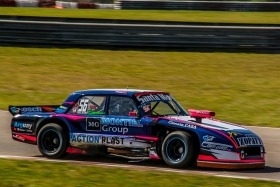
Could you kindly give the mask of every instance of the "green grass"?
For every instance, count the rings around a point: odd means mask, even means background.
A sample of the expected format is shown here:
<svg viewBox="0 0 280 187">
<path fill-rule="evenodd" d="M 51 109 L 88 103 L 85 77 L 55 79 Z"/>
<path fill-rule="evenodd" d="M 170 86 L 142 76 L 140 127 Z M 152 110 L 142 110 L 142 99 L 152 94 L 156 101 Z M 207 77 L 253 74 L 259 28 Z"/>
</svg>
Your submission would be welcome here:
<svg viewBox="0 0 280 187">
<path fill-rule="evenodd" d="M 178 187 L 183 186 L 193 187 L 198 186 L 203 186 L 220 187 L 227 186 L 242 187 L 245 183 L 247 187 L 257 187 L 255 186 L 270 187 L 279 186 L 279 183 L 266 181 L 235 179 L 207 176 L 202 176 L 190 174 L 169 173 L 145 170 L 145 171 L 116 168 L 109 168 L 92 166 L 80 164 L 53 163 L 38 161 L 24 161 L 0 159 L 0 187 L 46 187 L 52 186 L 55 187 L 76 187 L 81 186 L 114 187 L 126 187 L 130 186 L 145 187 L 149 186 L 160 187 L 164 186 L 168 187 L 174 186 Z"/>
<path fill-rule="evenodd" d="M 210 53 L 172 52 L 113 51 L 107 50 L 71 49 L 22 48 L 12 47 L 0 47 L 0 109 L 7 110 L 8 105 L 28 105 L 51 104 L 60 104 L 71 92 L 82 89 L 105 88 L 125 88 L 152 89 L 168 91 L 179 101 L 184 108 L 207 109 L 215 111 L 217 118 L 241 124 L 252 125 L 280 127 L 279 102 L 280 104 L 280 76 L 280 54 Z"/>
<path fill-rule="evenodd" d="M 244 12 L 210 11 L 169 11 L 147 10 L 107 10 L 85 9 L 62 9 L 40 8 L 22 8 L 0 7 L 0 15 L 28 16 L 55 17 L 62 17 L 85 18 L 117 19 L 144 20 L 174 21 L 191 22 L 200 22 L 223 23 L 245 23 L 268 24 L 280 24 L 280 19 L 276 19 L 280 17 L 280 12 Z"/>
</svg>

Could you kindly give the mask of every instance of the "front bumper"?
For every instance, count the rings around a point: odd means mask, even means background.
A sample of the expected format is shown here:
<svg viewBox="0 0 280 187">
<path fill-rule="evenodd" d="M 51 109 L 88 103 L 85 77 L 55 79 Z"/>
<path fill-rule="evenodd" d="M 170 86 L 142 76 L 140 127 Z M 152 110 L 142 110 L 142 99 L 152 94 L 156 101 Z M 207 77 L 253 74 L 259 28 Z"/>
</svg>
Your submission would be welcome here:
<svg viewBox="0 0 280 187">
<path fill-rule="evenodd" d="M 232 151 L 225 150 L 209 149 L 201 149 L 201 154 L 198 155 L 197 162 L 197 166 L 200 167 L 218 168 L 225 169 L 243 169 L 264 168 L 265 166 L 265 154 L 264 147 L 262 146 L 252 146 L 250 147 L 242 147 L 238 148 L 236 152 Z"/>
</svg>

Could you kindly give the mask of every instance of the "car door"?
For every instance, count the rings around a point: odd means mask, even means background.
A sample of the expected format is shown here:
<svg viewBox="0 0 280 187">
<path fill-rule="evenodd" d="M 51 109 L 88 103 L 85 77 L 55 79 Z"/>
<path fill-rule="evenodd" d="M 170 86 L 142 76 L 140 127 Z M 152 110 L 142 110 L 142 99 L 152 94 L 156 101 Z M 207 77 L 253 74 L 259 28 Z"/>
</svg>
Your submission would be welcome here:
<svg viewBox="0 0 280 187">
<path fill-rule="evenodd" d="M 146 130 L 144 126 L 140 123 L 140 119 L 138 115 L 137 114 L 139 113 L 137 108 L 134 102 L 131 97 L 117 96 L 110 96 L 109 100 L 108 111 L 108 115 L 101 118 L 101 132 L 105 134 L 120 135 L 144 135 L 146 134 Z"/>
<path fill-rule="evenodd" d="M 91 145 L 96 144 L 100 144 L 110 146 L 120 147 L 141 146 L 146 147 L 147 145 L 141 142 L 133 143 L 134 139 L 130 136 L 142 136 L 146 134 L 145 126 L 141 124 L 138 115 L 138 110 L 133 100 L 129 97 L 114 96 L 110 96 L 104 97 L 103 101 L 104 105 L 101 105 L 100 100 L 99 102 L 95 101 L 99 96 L 82 96 L 73 106 L 73 107 L 69 112 L 70 114 L 75 116 L 78 120 L 72 124 L 76 124 L 76 128 L 71 132 L 75 132 L 70 134 L 70 142 L 72 146 Z"/>
</svg>

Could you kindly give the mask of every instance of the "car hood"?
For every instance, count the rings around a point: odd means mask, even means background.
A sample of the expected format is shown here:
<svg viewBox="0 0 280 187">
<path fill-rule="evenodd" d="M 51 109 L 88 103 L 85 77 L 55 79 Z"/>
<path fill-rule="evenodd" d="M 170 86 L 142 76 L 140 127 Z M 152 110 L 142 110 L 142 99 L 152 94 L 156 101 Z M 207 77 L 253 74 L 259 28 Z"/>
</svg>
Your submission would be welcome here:
<svg viewBox="0 0 280 187">
<path fill-rule="evenodd" d="M 246 128 L 239 125 L 228 122 L 210 118 L 201 118 L 201 121 L 197 122 L 196 118 L 194 118 L 190 116 L 176 116 L 172 117 L 159 117 L 158 120 L 161 124 L 160 120 L 161 121 L 165 124 L 174 127 L 178 127 L 183 128 L 194 131 L 197 131 L 197 133 L 205 132 L 205 130 L 210 130 L 210 131 L 218 133 L 228 137 L 234 141 L 238 146 L 252 146 L 263 145 L 263 143 L 259 136 L 252 131 Z"/>
</svg>

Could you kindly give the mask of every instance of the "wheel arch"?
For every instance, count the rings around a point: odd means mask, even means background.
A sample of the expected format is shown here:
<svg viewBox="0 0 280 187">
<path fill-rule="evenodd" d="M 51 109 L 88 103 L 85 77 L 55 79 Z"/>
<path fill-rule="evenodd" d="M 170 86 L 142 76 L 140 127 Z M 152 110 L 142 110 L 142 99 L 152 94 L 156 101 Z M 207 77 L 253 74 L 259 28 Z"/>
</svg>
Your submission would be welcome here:
<svg viewBox="0 0 280 187">
<path fill-rule="evenodd" d="M 190 130 L 186 129 L 177 129 L 162 125 L 159 125 L 158 127 L 157 134 L 158 140 L 157 147 L 156 149 L 159 156 L 162 157 L 161 153 L 162 152 L 158 150 L 160 150 L 163 142 L 166 136 L 171 133 L 175 131 L 180 131 L 188 133 L 192 136 L 193 140 L 195 145 L 194 144 L 195 152 L 195 157 L 197 160 L 200 150 L 200 143 L 198 135 L 195 131 Z"/>
<path fill-rule="evenodd" d="M 200 151 L 200 141 L 197 133 L 193 131 L 189 130 L 187 131 L 183 131 L 188 133 L 192 136 L 194 143 L 195 153 L 195 157 L 197 161 L 197 159 Z"/>
<path fill-rule="evenodd" d="M 63 129 L 63 130 L 65 133 L 68 139 L 69 139 L 69 133 L 70 131 L 68 126 L 66 122 L 63 120 L 59 118 L 47 118 L 42 121 L 40 123 L 37 127 L 36 130 L 36 136 L 37 136 L 41 128 L 45 125 L 50 123 L 54 123 L 60 125 Z"/>
</svg>

